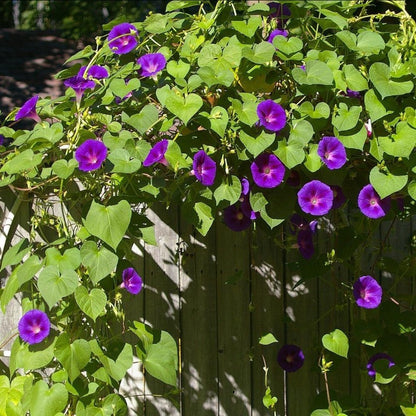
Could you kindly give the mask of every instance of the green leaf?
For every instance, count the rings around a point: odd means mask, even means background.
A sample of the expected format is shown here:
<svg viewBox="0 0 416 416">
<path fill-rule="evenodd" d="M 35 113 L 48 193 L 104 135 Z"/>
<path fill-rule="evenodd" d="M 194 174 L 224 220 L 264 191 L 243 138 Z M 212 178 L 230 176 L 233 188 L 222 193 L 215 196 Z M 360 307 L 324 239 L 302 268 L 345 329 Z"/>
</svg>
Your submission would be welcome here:
<svg viewBox="0 0 416 416">
<path fill-rule="evenodd" d="M 57 265 L 51 265 L 45 267 L 40 274 L 38 280 L 38 288 L 40 293 L 50 308 L 57 302 L 64 297 L 73 294 L 78 284 L 78 274 L 73 270 L 67 269 L 60 272 L 60 271 Z"/>
<path fill-rule="evenodd" d="M 251 39 L 254 35 L 257 29 L 261 26 L 262 22 L 262 20 L 260 16 L 252 16 L 254 17 L 250 17 L 247 21 L 243 20 L 232 20 L 231 23 L 235 30 L 236 30 L 240 33 Z"/>
<path fill-rule="evenodd" d="M 33 377 L 32 375 L 20 376 L 14 377 L 12 381 L 11 386 L 7 376 L 1 374 L 0 379 L 0 416 L 20 416 L 26 412 L 23 410 L 21 400 L 24 394 L 25 389 L 25 385 L 32 383 Z"/>
<path fill-rule="evenodd" d="M 89 275 L 94 284 L 96 284 L 105 277 L 114 271 L 118 262 L 118 256 L 103 246 L 99 248 L 94 241 L 85 241 L 80 251 L 82 262 L 88 269 Z"/>
<path fill-rule="evenodd" d="M 266 41 L 262 41 L 261 43 L 255 44 L 251 47 L 245 47 L 242 51 L 242 56 L 249 60 L 249 61 L 253 62 L 257 64 L 265 64 L 271 62 L 275 53 L 276 49 L 271 43 Z"/>
<path fill-rule="evenodd" d="M 200 115 L 208 118 L 210 124 L 210 128 L 214 131 L 221 137 L 223 137 L 229 120 L 228 114 L 226 109 L 220 106 L 216 106 L 211 109 L 210 114 L 201 111 Z"/>
<path fill-rule="evenodd" d="M 80 265 L 81 261 L 80 253 L 77 248 L 73 248 L 65 250 L 63 256 L 56 247 L 51 247 L 45 251 L 46 257 L 46 266 L 53 265 L 57 265 L 61 273 L 67 269 L 74 270 Z"/>
<path fill-rule="evenodd" d="M 55 174 L 60 178 L 62 179 L 66 179 L 70 176 L 71 176 L 74 170 L 78 165 L 78 163 L 75 159 L 71 159 L 68 161 L 63 159 L 55 161 L 52 165 L 52 169 Z"/>
<path fill-rule="evenodd" d="M 143 364 L 147 372 L 157 379 L 162 381 L 167 384 L 174 386 L 177 386 L 176 373 L 178 366 L 178 353 L 176 343 L 172 336 L 167 331 L 162 331 L 153 335 L 153 342 L 146 351 L 146 355 Z"/>
<path fill-rule="evenodd" d="M 171 166 L 176 173 L 180 169 L 187 168 L 192 164 L 191 158 L 185 159 L 177 142 L 173 141 L 169 141 L 168 147 L 165 153 L 165 158 Z"/>
<path fill-rule="evenodd" d="M 62 333 L 57 339 L 55 346 L 55 356 L 67 372 L 71 380 L 72 381 L 77 378 L 81 371 L 88 363 L 90 358 L 91 350 L 89 343 L 83 339 L 77 339 L 71 343 L 70 336 L 66 333 Z"/>
<path fill-rule="evenodd" d="M 254 212 L 260 212 L 268 203 L 268 202 L 262 193 L 258 192 L 259 193 L 250 194 L 250 204 Z"/>
<path fill-rule="evenodd" d="M 75 292 L 75 299 L 78 305 L 83 312 L 90 317 L 95 321 L 98 316 L 105 311 L 107 301 L 107 297 L 103 289 L 93 288 L 89 294 L 88 291 L 84 286 L 78 286 Z"/>
<path fill-rule="evenodd" d="M 343 144 L 346 148 L 351 148 L 355 149 L 362 150 L 366 141 L 368 137 L 367 135 L 367 131 L 364 125 L 364 123 L 361 128 L 358 132 L 348 135 L 346 135 L 338 134 L 338 138 Z"/>
<path fill-rule="evenodd" d="M 416 181 L 414 180 L 408 184 L 408 192 L 412 199 L 415 200 L 416 200 Z"/>
<path fill-rule="evenodd" d="M 141 167 L 141 163 L 139 159 L 132 158 L 129 152 L 125 149 L 118 148 L 110 152 L 108 156 L 108 160 L 114 165 L 112 172 L 130 174 L 135 172 Z"/>
<path fill-rule="evenodd" d="M 333 126 L 339 131 L 345 131 L 353 129 L 357 124 L 362 110 L 362 106 L 353 106 L 349 107 L 344 103 L 340 103 L 337 112 L 333 113 L 332 122 Z"/>
<path fill-rule="evenodd" d="M 297 142 L 293 142 L 288 144 L 284 138 L 278 142 L 278 149 L 274 152 L 286 167 L 290 169 L 302 163 L 305 158 L 305 153 L 303 149 L 303 145 Z"/>
<path fill-rule="evenodd" d="M 131 216 L 131 208 L 129 203 L 125 200 L 121 200 L 120 202 L 114 205 L 106 206 L 101 205 L 93 201 L 89 210 L 84 224 L 90 234 L 99 238 L 108 244 L 115 250 L 126 232 L 130 222 Z"/>
<path fill-rule="evenodd" d="M 416 129 L 409 126 L 407 122 L 402 121 L 397 124 L 396 129 L 396 133 L 389 136 L 384 136 L 378 138 L 380 146 L 381 146 L 384 152 L 392 156 L 399 157 L 403 157 L 408 158 L 412 152 L 416 144 Z"/>
<path fill-rule="evenodd" d="M 53 384 L 51 388 L 49 388 L 46 382 L 40 379 L 33 387 L 30 394 L 30 411 L 31 416 L 54 416 L 59 412 L 63 410 L 67 404 L 68 398 L 68 392 L 63 383 Z"/>
<path fill-rule="evenodd" d="M 356 48 L 358 51 L 368 55 L 373 54 L 377 54 L 385 48 L 385 43 L 383 39 L 379 33 L 371 31 L 364 31 L 358 34 Z"/>
<path fill-rule="evenodd" d="M 320 102 L 316 105 L 315 109 L 312 103 L 308 101 L 303 103 L 302 103 L 300 107 L 296 110 L 299 111 L 302 116 L 304 115 L 308 115 L 310 117 L 314 119 L 318 119 L 322 118 L 326 119 L 329 117 L 330 113 L 330 109 L 328 105 L 324 102 Z"/>
<path fill-rule="evenodd" d="M 347 358 L 348 356 L 349 344 L 348 339 L 344 332 L 336 328 L 332 333 L 326 334 L 322 337 L 322 344 L 327 350 L 332 352 L 342 357 Z"/>
<path fill-rule="evenodd" d="M 129 80 L 127 84 L 126 85 L 125 79 L 121 79 L 117 78 L 110 81 L 109 88 L 114 95 L 120 98 L 123 98 L 131 92 L 138 89 L 140 86 L 140 80 L 137 78 L 133 78 Z"/>
<path fill-rule="evenodd" d="M 364 99 L 365 107 L 369 114 L 370 118 L 373 122 L 384 117 L 393 111 L 387 111 L 384 105 L 381 103 L 373 89 L 371 89 L 365 94 Z"/>
<path fill-rule="evenodd" d="M 198 217 L 198 223 L 195 225 L 198 231 L 204 236 L 207 234 L 212 225 L 214 221 L 214 217 L 210 206 L 202 202 L 197 202 L 194 206 L 194 210 Z"/>
<path fill-rule="evenodd" d="M 239 119 L 239 121 L 249 126 L 253 126 L 258 120 L 257 109 L 257 102 L 246 101 L 243 103 L 237 99 L 229 98 L 233 108 L 237 115 Z"/>
<path fill-rule="evenodd" d="M 255 157 L 256 157 L 273 144 L 275 140 L 275 134 L 270 134 L 263 131 L 259 136 L 255 137 L 250 136 L 242 130 L 241 130 L 239 134 L 239 138 L 247 150 Z"/>
<path fill-rule="evenodd" d="M 401 405 L 400 404 L 400 408 L 404 416 L 416 416 L 416 405 L 415 405 L 411 407 L 405 407 Z"/>
<path fill-rule="evenodd" d="M 137 114 L 132 115 L 134 116 L 128 117 L 124 112 L 122 119 L 128 124 L 138 131 L 139 133 L 143 135 L 158 121 L 159 115 L 158 109 L 153 104 L 149 104 L 144 106 L 142 110 Z"/>
<path fill-rule="evenodd" d="M 277 50 L 277 55 L 282 57 L 283 59 L 289 57 L 293 59 L 298 59 L 298 58 L 302 59 L 303 56 L 300 52 L 299 56 L 291 56 L 302 50 L 303 46 L 303 43 L 301 39 L 294 36 L 286 37 L 278 35 L 273 38 L 273 44 Z"/>
<path fill-rule="evenodd" d="M 380 197 L 382 199 L 400 190 L 406 186 L 408 179 L 408 175 L 402 175 L 396 176 L 387 171 L 380 171 L 378 167 L 374 166 L 370 172 L 370 182 Z"/>
<path fill-rule="evenodd" d="M 356 50 L 356 45 L 357 39 L 355 34 L 349 31 L 345 30 L 344 31 L 340 31 L 335 33 L 336 36 L 346 45 L 348 49 L 352 50 Z"/>
<path fill-rule="evenodd" d="M 294 120 L 291 127 L 291 131 L 289 137 L 288 144 L 292 145 L 293 144 L 298 144 L 303 146 L 307 145 L 313 136 L 314 132 L 313 126 L 309 122 L 305 120 Z"/>
<path fill-rule="evenodd" d="M 241 183 L 238 177 L 233 175 L 230 178 L 226 176 L 220 186 L 215 189 L 214 193 L 214 197 L 216 201 L 217 205 L 223 200 L 229 201 L 231 205 L 235 203 L 240 198 L 241 192 Z"/>
<path fill-rule="evenodd" d="M 298 84 L 303 85 L 332 85 L 334 79 L 332 71 L 327 64 L 321 61 L 317 60 L 308 60 L 305 64 L 305 70 L 296 67 L 292 69 L 292 73 L 293 77 Z"/>
<path fill-rule="evenodd" d="M 348 88 L 355 91 L 360 91 L 368 89 L 368 82 L 361 73 L 353 64 L 348 64 L 343 66 L 343 71 Z"/>
<path fill-rule="evenodd" d="M 259 339 L 259 344 L 264 345 L 271 345 L 269 344 L 277 343 L 278 341 L 272 333 L 269 333 L 263 336 Z"/>
<path fill-rule="evenodd" d="M 188 73 L 190 69 L 190 64 L 185 62 L 181 60 L 177 61 L 172 60 L 168 62 L 166 67 L 167 71 L 172 77 L 177 78 L 183 79 Z"/>
<path fill-rule="evenodd" d="M 32 246 L 30 246 L 27 238 L 23 238 L 18 242 L 11 247 L 3 254 L 2 259 L 0 270 L 3 270 L 5 267 L 18 264 L 30 250 Z"/>
<path fill-rule="evenodd" d="M 7 161 L 0 170 L 0 172 L 5 172 L 10 175 L 23 172 L 28 172 L 37 166 L 42 162 L 42 154 L 39 153 L 35 154 L 31 149 L 27 149 L 22 152 L 14 155 L 13 158 Z"/>
<path fill-rule="evenodd" d="M 414 86 L 412 81 L 393 81 L 390 77 L 390 70 L 389 66 L 384 63 L 380 62 L 376 62 L 371 65 L 369 72 L 369 77 L 375 88 L 380 93 L 383 98 L 390 96 L 395 96 L 407 94 L 413 90 Z"/>
<path fill-rule="evenodd" d="M 304 163 L 304 166 L 312 173 L 317 171 L 321 168 L 322 164 L 322 162 L 317 152 L 318 146 L 318 144 L 310 144 L 309 147 L 309 151 L 306 155 L 306 159 Z"/>
<path fill-rule="evenodd" d="M 184 122 L 184 124 L 187 124 L 191 118 L 195 115 L 202 105 L 203 103 L 202 99 L 199 95 L 192 93 L 184 97 L 180 93 L 170 90 L 167 94 L 165 104 L 166 108 Z"/>
<path fill-rule="evenodd" d="M 179 0 L 177 1 L 171 1 L 167 4 L 166 8 L 166 12 L 170 12 L 178 9 L 187 8 L 199 5 L 201 1 L 197 0 Z"/>
</svg>

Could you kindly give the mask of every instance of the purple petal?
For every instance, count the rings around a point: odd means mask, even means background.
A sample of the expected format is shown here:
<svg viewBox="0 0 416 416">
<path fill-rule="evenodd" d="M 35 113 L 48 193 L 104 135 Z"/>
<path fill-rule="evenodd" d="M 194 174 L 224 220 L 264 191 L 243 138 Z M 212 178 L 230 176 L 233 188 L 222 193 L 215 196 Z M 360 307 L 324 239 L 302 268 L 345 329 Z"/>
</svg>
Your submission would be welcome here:
<svg viewBox="0 0 416 416">
<path fill-rule="evenodd" d="M 87 78 L 103 79 L 109 77 L 109 74 L 106 68 L 103 67 L 98 65 L 92 65 L 89 69 Z M 83 66 L 84 67 L 81 67 L 77 75 L 81 77 L 84 77 L 85 71 L 87 67 Z"/>
<path fill-rule="evenodd" d="M 39 343 L 45 339 L 49 335 L 50 329 L 50 322 L 47 314 L 42 311 L 35 309 L 30 310 L 23 315 L 18 324 L 18 328 L 19 334 L 22 340 L 30 344 L 35 344 Z"/>
<path fill-rule="evenodd" d="M 213 184 L 215 179 L 216 173 L 216 165 L 215 161 L 206 154 L 204 150 L 200 150 L 194 155 L 193 162 L 193 171 L 196 178 L 205 186 L 209 186 Z"/>
<path fill-rule="evenodd" d="M 288 36 L 288 34 L 287 30 L 275 29 L 270 34 L 267 40 L 269 43 L 273 43 L 273 39 L 278 35 L 286 37 Z"/>
<path fill-rule="evenodd" d="M 224 212 L 224 222 L 231 230 L 236 231 L 242 231 L 250 227 L 252 221 L 243 211 L 241 207 L 236 204 L 234 204 L 224 209 L 223 214 Z"/>
<path fill-rule="evenodd" d="M 109 46 L 112 51 L 116 54 L 124 54 L 128 53 L 134 49 L 137 45 L 137 41 L 136 37 L 137 33 L 137 29 L 132 24 L 128 23 L 122 23 L 113 27 L 108 36 Z"/>
<path fill-rule="evenodd" d="M 304 356 L 303 352 L 299 346 L 288 344 L 281 347 L 278 353 L 277 360 L 282 369 L 288 372 L 293 372 L 299 370 L 303 366 L 304 360 Z"/>
<path fill-rule="evenodd" d="M 390 361 L 388 366 L 389 368 L 395 365 L 395 362 L 394 362 L 392 357 L 385 353 L 377 353 L 375 354 L 369 358 L 366 368 L 367 368 L 368 374 L 369 376 L 374 378 L 376 375 L 376 371 L 374 367 L 374 363 L 378 360 L 383 359 Z"/>
<path fill-rule="evenodd" d="M 276 187 L 281 184 L 283 178 L 285 173 L 285 169 L 284 166 L 278 158 L 273 154 L 263 153 L 256 157 L 254 161 L 251 165 L 251 171 L 253 178 L 254 182 L 259 186 L 265 188 L 272 188 Z"/>
<path fill-rule="evenodd" d="M 362 276 L 354 282 L 353 287 L 353 294 L 356 301 L 357 305 L 363 308 L 370 309 L 376 308 L 380 305 L 382 297 L 382 288 L 374 278 L 370 276 L 366 275 L 367 276 Z"/>
<path fill-rule="evenodd" d="M 105 145 L 99 140 L 89 139 L 80 145 L 75 152 L 75 158 L 79 164 L 79 169 L 83 171 L 91 171 L 100 168 L 102 164 L 106 158 L 107 154 L 107 149 Z"/>
<path fill-rule="evenodd" d="M 328 136 L 324 136 L 319 143 L 317 152 L 323 162 L 328 168 L 332 170 L 341 168 L 345 164 L 346 160 L 346 151 L 344 145 L 336 137 Z"/>
<path fill-rule="evenodd" d="M 289 8 L 286 4 L 284 5 L 279 4 L 281 3 L 275 2 L 272 2 L 268 3 L 270 10 L 269 18 L 273 18 L 275 19 L 277 23 L 277 27 L 282 28 L 285 24 L 291 14 L 291 12 Z"/>
<path fill-rule="evenodd" d="M 145 55 L 144 55 L 137 59 L 137 64 L 141 65 L 140 74 L 141 76 L 148 77 L 152 76 L 156 74 L 165 68 L 166 64 L 166 59 L 163 54 L 159 53 L 150 53 Z"/>
<path fill-rule="evenodd" d="M 358 204 L 359 208 L 364 215 L 370 218 L 375 219 L 380 218 L 386 215 L 390 208 L 390 198 L 384 198 L 382 201 L 379 196 L 376 192 L 371 184 L 369 184 L 362 188 L 358 196 Z"/>
<path fill-rule="evenodd" d="M 299 191 L 297 195 L 299 205 L 304 212 L 317 216 L 324 215 L 329 212 L 333 204 L 333 192 L 329 186 L 317 180 L 313 180 L 313 181 L 306 183 Z"/>
<path fill-rule="evenodd" d="M 39 98 L 37 95 L 26 101 L 20 109 L 16 114 L 15 118 L 15 122 L 23 118 L 30 118 L 38 122 L 42 121 L 41 120 L 36 111 L 36 105 Z"/>
<path fill-rule="evenodd" d="M 305 259 L 309 259 L 313 256 L 314 252 L 313 237 L 313 233 L 312 229 L 308 227 L 309 228 L 303 229 L 301 229 L 298 233 L 297 238 L 298 248 L 300 253 Z"/>
<path fill-rule="evenodd" d="M 168 140 L 165 139 L 155 144 L 143 162 L 143 166 L 150 166 L 158 162 L 162 162 L 163 160 L 168 147 Z"/>
<path fill-rule="evenodd" d="M 262 102 L 258 104 L 257 109 L 257 114 L 259 118 L 259 124 L 266 128 L 268 130 L 276 132 L 280 131 L 286 124 L 286 115 L 285 111 L 282 106 L 269 99 Z"/>
<path fill-rule="evenodd" d="M 337 185 L 331 185 L 330 187 L 333 192 L 334 197 L 332 209 L 337 209 L 343 206 L 346 201 L 346 198 L 343 192 L 341 187 Z"/>
<path fill-rule="evenodd" d="M 122 274 L 123 284 L 122 282 L 122 287 L 126 289 L 129 292 L 133 294 L 138 294 L 141 290 L 143 286 L 143 282 L 142 279 L 137 273 L 134 268 L 128 268 L 124 270 L 123 270 Z"/>
</svg>

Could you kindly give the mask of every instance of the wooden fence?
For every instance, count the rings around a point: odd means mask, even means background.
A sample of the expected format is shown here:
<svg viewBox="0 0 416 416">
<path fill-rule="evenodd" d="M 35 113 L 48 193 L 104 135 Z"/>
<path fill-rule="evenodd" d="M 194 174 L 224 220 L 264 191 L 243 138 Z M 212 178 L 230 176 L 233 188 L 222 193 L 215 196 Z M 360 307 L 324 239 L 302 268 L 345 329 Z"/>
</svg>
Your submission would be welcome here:
<svg viewBox="0 0 416 416">
<path fill-rule="evenodd" d="M 282 237 L 278 230 L 270 238 L 262 231 L 234 233 L 218 220 L 206 237 L 199 236 L 181 217 L 179 207 L 172 207 L 167 212 L 160 209 L 150 215 L 155 227 L 158 246 L 143 245 L 135 248 L 132 257 L 135 266 L 145 283 L 145 290 L 138 296 L 126 294 L 127 319 L 147 321 L 157 328 L 167 330 L 178 341 L 180 354 L 180 371 L 178 379 L 178 392 L 170 396 L 177 403 L 176 407 L 163 395 L 170 394 L 168 387 L 144 375 L 138 362 L 130 370 L 122 384 L 122 390 L 129 403 L 130 415 L 209 416 L 252 416 L 273 415 L 261 404 L 264 393 L 263 355 L 269 369 L 269 382 L 273 394 L 278 397 L 278 414 L 293 416 L 309 415 L 318 393 L 323 393 L 324 386 L 318 365 L 322 335 L 337 328 L 349 333 L 350 315 L 360 313 L 345 295 L 341 282 L 349 284 L 357 277 L 346 271 L 342 264 L 335 264 L 328 275 L 309 279 L 304 283 L 296 285 L 302 277 L 292 266 L 296 250 L 285 251 L 278 247 Z M 358 394 L 362 383 L 370 383 L 358 350 L 351 350 L 349 360 L 341 359 L 335 361 L 335 371 L 329 373 L 329 383 L 334 395 Z M 411 248 L 412 224 L 408 221 L 396 223 L 392 232 L 386 234 L 390 224 L 383 225 L 373 243 L 383 247 L 384 253 L 399 260 L 409 255 Z M 285 343 L 298 344 L 305 353 L 305 364 L 300 370 L 285 377 L 276 360 L 279 347 Z M 0 321 L 0 338 L 15 329 L 21 310 L 15 301 Z M 375 259 L 366 256 L 362 259 L 351 258 L 358 271 L 364 274 Z M 271 331 L 280 343 L 267 346 L 259 346 L 258 339 Z M 401 293 L 412 293 L 414 283 L 407 279 L 397 283 L 395 290 Z M 380 270 L 379 276 L 384 286 L 392 284 L 392 276 Z M 7 220 L 12 204 L 9 199 L 2 216 Z M 330 235 L 322 232 L 318 244 L 325 244 Z M 23 208 L 21 215 L 28 215 Z M 325 408 L 325 396 L 321 403 Z"/>
</svg>

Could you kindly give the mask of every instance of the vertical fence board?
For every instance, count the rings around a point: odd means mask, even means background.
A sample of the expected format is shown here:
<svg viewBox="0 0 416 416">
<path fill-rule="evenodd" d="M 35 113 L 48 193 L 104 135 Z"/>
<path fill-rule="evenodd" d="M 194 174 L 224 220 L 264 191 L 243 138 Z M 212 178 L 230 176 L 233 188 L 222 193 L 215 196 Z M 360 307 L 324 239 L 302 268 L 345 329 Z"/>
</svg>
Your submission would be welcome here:
<svg viewBox="0 0 416 416">
<path fill-rule="evenodd" d="M 252 318 L 253 368 L 252 390 L 253 394 L 253 415 L 261 415 L 272 414 L 271 410 L 267 411 L 263 404 L 263 398 L 265 391 L 265 375 L 262 369 L 264 365 L 262 358 L 263 355 L 268 368 L 268 379 L 272 394 L 278 398 L 277 407 L 279 414 L 283 414 L 283 394 L 284 394 L 282 369 L 277 365 L 277 351 L 284 341 L 284 308 L 282 287 L 284 266 L 282 249 L 278 247 L 274 239 L 263 230 L 257 230 L 253 237 L 251 274 L 252 286 L 252 305 L 253 309 Z M 258 343 L 260 337 L 272 332 L 280 343 L 260 347 Z"/>
<path fill-rule="evenodd" d="M 222 224 L 217 224 L 217 231 L 216 253 L 217 261 L 217 273 L 218 279 L 217 288 L 218 308 L 217 313 L 218 319 L 219 355 L 218 359 L 219 367 L 219 396 L 220 404 L 218 416 L 251 415 L 251 368 L 249 356 L 251 344 L 250 333 L 250 319 L 249 304 L 250 300 L 249 261 L 249 236 L 248 232 L 235 233 Z"/>
</svg>

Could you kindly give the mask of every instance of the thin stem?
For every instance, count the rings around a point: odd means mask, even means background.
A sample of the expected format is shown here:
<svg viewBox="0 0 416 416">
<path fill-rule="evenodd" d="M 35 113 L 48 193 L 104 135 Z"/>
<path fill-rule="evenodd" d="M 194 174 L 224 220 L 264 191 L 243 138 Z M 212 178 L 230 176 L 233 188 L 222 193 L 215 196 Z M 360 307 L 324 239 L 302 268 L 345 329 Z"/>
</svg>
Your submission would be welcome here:
<svg viewBox="0 0 416 416">
<path fill-rule="evenodd" d="M 14 333 L 10 336 L 4 341 L 0 344 L 0 349 L 1 349 L 6 345 L 7 345 L 9 341 L 19 334 L 17 331 L 16 333 Z"/>
<path fill-rule="evenodd" d="M 287 373 L 288 372 L 284 371 L 283 378 L 284 378 L 283 383 L 283 398 L 284 412 L 284 416 L 288 416 L 288 410 L 287 391 Z"/>
<path fill-rule="evenodd" d="M 332 415 L 333 415 L 332 408 L 331 400 L 330 396 L 328 380 L 327 376 L 327 372 L 325 370 L 323 373 L 325 383 L 326 393 L 328 404 L 328 408 L 331 414 Z"/>
</svg>

